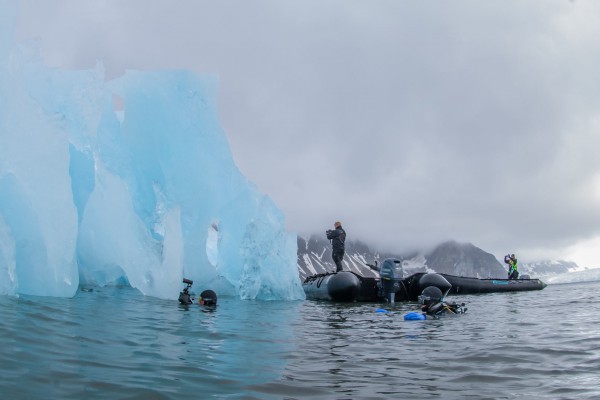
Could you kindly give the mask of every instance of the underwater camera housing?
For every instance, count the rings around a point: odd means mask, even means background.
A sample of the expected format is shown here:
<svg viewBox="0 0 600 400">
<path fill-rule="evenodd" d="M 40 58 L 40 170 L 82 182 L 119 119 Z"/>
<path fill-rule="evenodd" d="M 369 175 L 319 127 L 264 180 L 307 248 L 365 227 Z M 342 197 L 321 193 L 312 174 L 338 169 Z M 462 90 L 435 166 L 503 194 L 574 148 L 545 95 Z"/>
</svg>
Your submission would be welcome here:
<svg viewBox="0 0 600 400">
<path fill-rule="evenodd" d="M 182 291 L 180 292 L 178 302 L 184 305 L 188 305 L 193 303 L 193 299 L 190 294 L 189 290 L 193 284 L 193 281 L 185 278 L 183 278 L 183 283 L 186 284 L 186 285 Z"/>
</svg>

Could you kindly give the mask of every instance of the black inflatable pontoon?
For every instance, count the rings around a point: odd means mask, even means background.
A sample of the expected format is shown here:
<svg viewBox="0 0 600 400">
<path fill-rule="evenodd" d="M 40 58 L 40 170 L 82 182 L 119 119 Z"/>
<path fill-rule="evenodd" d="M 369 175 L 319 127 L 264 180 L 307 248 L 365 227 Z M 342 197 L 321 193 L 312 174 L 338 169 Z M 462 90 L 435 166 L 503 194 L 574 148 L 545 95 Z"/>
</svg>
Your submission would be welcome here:
<svg viewBox="0 0 600 400">
<path fill-rule="evenodd" d="M 347 302 L 416 301 L 423 289 L 429 286 L 439 287 L 443 293 L 452 294 L 469 294 L 541 290 L 548 285 L 538 279 L 520 279 L 516 280 L 500 279 L 483 279 L 433 273 L 417 273 L 402 279 L 402 269 L 400 261 L 391 259 L 386 259 L 379 270 L 380 278 L 362 277 L 354 272 L 346 271 L 314 275 L 305 279 L 303 286 L 307 299 Z"/>
</svg>

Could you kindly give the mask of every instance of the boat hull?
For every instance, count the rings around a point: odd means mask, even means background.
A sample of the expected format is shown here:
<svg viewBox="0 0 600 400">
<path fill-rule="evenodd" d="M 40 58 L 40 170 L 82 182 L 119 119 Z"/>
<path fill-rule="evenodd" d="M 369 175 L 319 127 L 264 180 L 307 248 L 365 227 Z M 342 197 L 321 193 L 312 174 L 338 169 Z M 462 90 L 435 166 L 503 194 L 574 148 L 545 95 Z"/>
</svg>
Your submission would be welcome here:
<svg viewBox="0 0 600 400">
<path fill-rule="evenodd" d="M 379 278 L 367 278 L 350 271 L 344 271 L 335 273 L 321 274 L 309 277 L 304 281 L 303 286 L 307 299 L 346 302 L 375 302 L 390 301 L 386 296 L 382 295 L 382 286 L 393 284 L 394 290 L 394 301 L 415 301 L 426 286 L 435 286 L 451 295 L 528 291 L 544 289 L 547 285 L 538 279 L 520 279 L 516 280 L 500 279 L 483 279 L 457 276 L 446 274 L 416 273 L 406 278 L 383 281 Z"/>
<path fill-rule="evenodd" d="M 501 279 L 482 279 L 441 274 L 445 277 L 452 286 L 450 290 L 450 294 L 473 294 L 486 293 L 509 292 L 540 290 L 544 289 L 547 285 L 539 279 L 519 279 L 515 280 Z"/>
<path fill-rule="evenodd" d="M 307 298 L 319 300 L 341 301 L 348 302 L 356 301 L 362 286 L 359 276 L 353 273 L 346 271 L 330 274 L 323 274 L 315 277 L 315 279 L 305 281 L 303 285 Z"/>
</svg>

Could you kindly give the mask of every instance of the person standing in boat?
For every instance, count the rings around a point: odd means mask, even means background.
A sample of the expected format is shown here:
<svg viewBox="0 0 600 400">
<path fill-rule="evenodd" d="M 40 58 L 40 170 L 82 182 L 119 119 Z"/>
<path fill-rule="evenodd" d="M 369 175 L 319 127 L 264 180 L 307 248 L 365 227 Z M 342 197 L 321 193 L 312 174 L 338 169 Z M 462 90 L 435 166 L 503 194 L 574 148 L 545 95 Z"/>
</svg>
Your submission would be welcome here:
<svg viewBox="0 0 600 400">
<path fill-rule="evenodd" d="M 342 227 L 341 222 L 337 221 L 334 224 L 334 230 L 327 230 L 326 233 L 327 239 L 329 239 L 332 245 L 332 256 L 333 260 L 336 265 L 336 272 L 340 272 L 343 271 L 342 261 L 345 253 L 345 246 L 346 232 Z"/>
<path fill-rule="evenodd" d="M 509 267 L 508 272 L 508 279 L 510 280 L 514 280 L 518 279 L 519 273 L 517 269 L 517 260 L 514 254 L 510 254 L 512 255 L 506 255 L 504 258 L 504 262 L 509 265 L 507 266 Z"/>
</svg>

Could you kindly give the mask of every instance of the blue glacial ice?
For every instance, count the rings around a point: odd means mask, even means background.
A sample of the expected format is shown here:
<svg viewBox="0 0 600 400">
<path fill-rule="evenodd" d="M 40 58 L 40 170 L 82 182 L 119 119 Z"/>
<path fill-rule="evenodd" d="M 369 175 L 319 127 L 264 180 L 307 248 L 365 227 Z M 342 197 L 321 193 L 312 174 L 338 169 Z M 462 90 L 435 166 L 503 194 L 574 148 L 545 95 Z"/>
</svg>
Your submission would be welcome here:
<svg viewBox="0 0 600 400">
<path fill-rule="evenodd" d="M 105 81 L 102 65 L 90 70 L 68 71 L 44 66 L 37 42 L 13 45 L 10 12 L 0 15 L 0 234 L 0 294 L 21 294 L 72 297 L 80 285 L 129 284 L 147 295 L 168 299 L 176 297 L 182 287 L 182 278 L 192 279 L 196 290 L 210 288 L 220 294 L 235 295 L 245 299 L 304 299 L 297 267 L 296 236 L 285 230 L 284 216 L 269 197 L 262 194 L 241 173 L 235 165 L 228 143 L 217 118 L 216 101 L 216 79 L 186 71 L 128 72 L 115 80 Z"/>
</svg>

